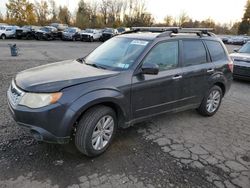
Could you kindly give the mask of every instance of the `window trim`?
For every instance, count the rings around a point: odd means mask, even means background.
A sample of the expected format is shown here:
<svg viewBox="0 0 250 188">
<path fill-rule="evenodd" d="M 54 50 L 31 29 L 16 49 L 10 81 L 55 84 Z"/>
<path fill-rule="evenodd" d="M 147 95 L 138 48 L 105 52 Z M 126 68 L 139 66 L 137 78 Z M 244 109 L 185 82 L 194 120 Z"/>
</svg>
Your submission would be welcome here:
<svg viewBox="0 0 250 188">
<path fill-rule="evenodd" d="M 210 53 L 209 55 L 207 47 L 203 40 L 199 39 L 188 38 L 186 39 L 182 39 L 180 40 L 181 52 L 181 66 L 182 68 L 187 67 L 202 65 L 207 64 L 205 63 L 209 63 L 213 62 L 211 60 Z M 184 46 L 183 41 L 200 41 L 202 44 L 205 50 L 206 54 L 206 62 L 204 63 L 190 65 L 186 65 L 185 67 L 184 60 Z"/>
<path fill-rule="evenodd" d="M 177 66 L 169 69 L 163 70 L 159 70 L 159 72 L 162 72 L 171 70 L 176 69 L 181 67 L 181 60 L 180 41 L 179 39 L 174 39 L 170 40 L 163 40 L 156 43 L 152 46 L 151 46 L 150 50 L 146 53 L 140 62 L 138 68 L 140 70 L 144 62 L 147 57 L 151 52 L 151 51 L 159 45 L 163 43 L 170 42 L 177 42 L 178 48 L 178 61 Z"/>
</svg>

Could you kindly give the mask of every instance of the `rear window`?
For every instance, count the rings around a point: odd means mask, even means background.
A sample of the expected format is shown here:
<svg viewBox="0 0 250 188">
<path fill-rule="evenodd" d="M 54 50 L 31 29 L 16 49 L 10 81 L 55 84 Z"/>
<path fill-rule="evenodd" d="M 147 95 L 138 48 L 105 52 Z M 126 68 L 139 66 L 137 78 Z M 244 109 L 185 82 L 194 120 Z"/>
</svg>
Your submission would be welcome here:
<svg viewBox="0 0 250 188">
<path fill-rule="evenodd" d="M 203 41 L 195 40 L 186 40 L 184 41 L 183 42 L 183 60 L 184 66 L 198 65 L 199 64 L 206 63 L 207 61 L 206 51 L 204 46 L 202 42 Z"/>
<path fill-rule="evenodd" d="M 212 61 L 217 61 L 226 59 L 226 54 L 224 49 L 220 43 L 221 42 L 213 41 L 205 41 L 205 42 L 207 46 L 212 59 Z"/>
</svg>

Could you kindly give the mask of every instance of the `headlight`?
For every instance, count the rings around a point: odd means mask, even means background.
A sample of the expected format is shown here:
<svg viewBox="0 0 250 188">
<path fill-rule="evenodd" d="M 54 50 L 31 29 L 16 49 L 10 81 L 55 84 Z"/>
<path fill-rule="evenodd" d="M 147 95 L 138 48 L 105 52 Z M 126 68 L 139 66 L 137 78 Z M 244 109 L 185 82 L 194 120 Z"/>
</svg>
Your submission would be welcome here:
<svg viewBox="0 0 250 188">
<path fill-rule="evenodd" d="M 32 108 L 39 108 L 52 104 L 56 103 L 61 97 L 62 95 L 63 94 L 59 92 L 57 93 L 50 93 L 46 94 L 40 93 L 41 94 L 35 93 L 25 93 L 19 104 L 20 105 L 26 106 Z"/>
</svg>

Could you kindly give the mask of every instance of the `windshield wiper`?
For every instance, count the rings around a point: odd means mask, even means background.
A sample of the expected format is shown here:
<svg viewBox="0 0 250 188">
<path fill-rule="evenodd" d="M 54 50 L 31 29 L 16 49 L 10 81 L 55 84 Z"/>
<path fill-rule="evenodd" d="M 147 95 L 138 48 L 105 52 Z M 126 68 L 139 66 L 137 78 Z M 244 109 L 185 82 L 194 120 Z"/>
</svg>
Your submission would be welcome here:
<svg viewBox="0 0 250 188">
<path fill-rule="evenodd" d="M 94 64 L 93 62 L 93 64 L 87 63 L 85 62 L 86 65 L 92 66 L 99 69 L 107 69 L 105 67 L 98 64 Z"/>
<path fill-rule="evenodd" d="M 85 63 L 85 58 L 80 58 L 76 59 L 77 61 L 81 63 Z"/>
<path fill-rule="evenodd" d="M 107 69 L 107 68 L 98 64 L 93 64 L 95 63 L 91 64 L 93 63 L 86 63 L 85 58 L 78 58 L 77 60 L 78 62 L 83 63 L 90 66 L 100 69 Z"/>
</svg>

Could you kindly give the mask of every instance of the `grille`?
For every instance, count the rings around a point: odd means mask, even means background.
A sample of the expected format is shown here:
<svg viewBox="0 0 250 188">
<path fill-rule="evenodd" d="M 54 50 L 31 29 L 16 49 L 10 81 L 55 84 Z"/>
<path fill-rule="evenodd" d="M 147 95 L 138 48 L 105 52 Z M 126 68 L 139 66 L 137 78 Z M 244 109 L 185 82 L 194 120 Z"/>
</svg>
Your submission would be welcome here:
<svg viewBox="0 0 250 188">
<path fill-rule="evenodd" d="M 7 95 L 8 93 L 8 98 L 11 104 L 15 106 L 19 103 L 22 98 L 22 97 L 24 94 L 24 92 L 17 88 L 13 80 L 8 90 Z"/>
<path fill-rule="evenodd" d="M 82 38 L 85 39 L 89 39 L 91 37 L 89 35 L 83 34 L 82 33 Z"/>
</svg>

